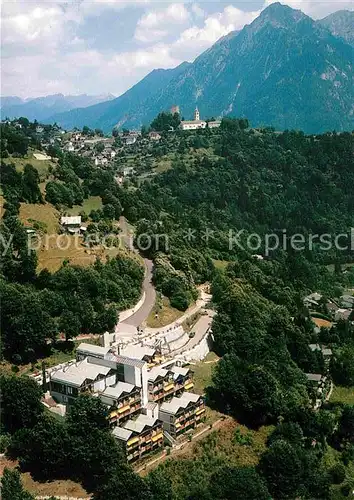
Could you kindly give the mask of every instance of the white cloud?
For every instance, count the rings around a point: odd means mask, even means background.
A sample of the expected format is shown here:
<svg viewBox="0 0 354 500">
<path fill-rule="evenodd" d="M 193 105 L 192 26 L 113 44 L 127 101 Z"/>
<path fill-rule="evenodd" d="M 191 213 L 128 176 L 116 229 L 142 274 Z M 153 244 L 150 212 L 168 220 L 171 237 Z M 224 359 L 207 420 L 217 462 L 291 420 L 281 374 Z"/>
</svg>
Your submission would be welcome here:
<svg viewBox="0 0 354 500">
<path fill-rule="evenodd" d="M 182 32 L 178 40 L 172 45 L 172 52 L 177 54 L 190 60 L 194 59 L 201 51 L 209 47 L 219 39 L 232 31 L 239 30 L 246 24 L 251 22 L 259 15 L 259 11 L 251 12 L 246 12 L 234 7 L 235 6 L 229 5 L 221 12 L 208 17 L 205 21 L 203 27 L 194 26 Z"/>
<path fill-rule="evenodd" d="M 191 9 L 193 13 L 197 18 L 201 18 L 205 17 L 206 13 L 205 12 L 200 6 L 199 4 L 193 3 Z"/>
<path fill-rule="evenodd" d="M 172 57 L 168 46 L 162 44 L 156 45 L 146 50 L 140 50 L 133 52 L 122 53 L 114 57 L 110 65 L 115 65 L 119 71 L 122 70 L 126 73 L 133 73 L 135 69 L 142 68 L 151 70 L 155 68 L 168 68 L 176 66 L 182 62 L 182 61 Z"/>
<path fill-rule="evenodd" d="M 2 5 L 2 78 L 1 83 L 3 95 L 36 96 L 59 92 L 75 94 L 111 92 L 117 95 L 126 90 L 153 69 L 174 67 L 184 60 L 192 60 L 217 40 L 231 31 L 240 29 L 255 18 L 260 12 L 247 12 L 230 5 L 213 14 L 207 14 L 211 4 L 185 1 L 167 0 L 163 5 L 161 0 L 79 0 L 72 2 L 65 0 L 6 0 Z M 312 17 L 318 18 L 340 9 L 353 9 L 352 0 L 338 0 L 331 2 L 324 0 L 286 0 L 287 4 L 294 8 L 299 8 Z M 111 39 L 114 23 L 107 27 L 110 17 L 123 23 L 127 20 L 126 39 L 120 32 L 116 33 L 117 50 L 113 53 Z M 106 28 L 108 43 L 99 44 L 98 39 L 105 42 L 104 35 Z M 264 8 L 274 0 L 264 0 Z M 143 13 L 143 7 L 149 7 L 149 12 Z M 141 49 L 141 43 L 147 44 Z"/>
<path fill-rule="evenodd" d="M 160 40 L 168 35 L 172 26 L 184 24 L 189 20 L 190 14 L 183 4 L 174 4 L 169 5 L 166 9 L 154 11 L 151 11 L 144 15 L 138 22 L 134 37 L 138 42 L 149 43 Z"/>
<path fill-rule="evenodd" d="M 57 6 L 46 8 L 37 6 L 31 11 L 26 13 L 10 16 L 4 19 L 2 25 L 3 29 L 2 38 L 3 43 L 14 43 L 21 41 L 26 43 L 38 40 L 42 41 L 56 38 L 62 29 L 63 19 L 61 10 Z"/>
</svg>

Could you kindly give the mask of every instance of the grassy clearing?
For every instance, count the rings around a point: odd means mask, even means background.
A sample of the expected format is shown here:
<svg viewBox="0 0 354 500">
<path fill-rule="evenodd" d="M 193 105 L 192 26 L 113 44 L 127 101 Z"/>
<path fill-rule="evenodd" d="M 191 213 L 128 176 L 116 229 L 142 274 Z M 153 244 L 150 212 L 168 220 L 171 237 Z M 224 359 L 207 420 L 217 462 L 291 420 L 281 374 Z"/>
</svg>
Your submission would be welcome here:
<svg viewBox="0 0 354 500">
<path fill-rule="evenodd" d="M 55 164 L 55 161 L 47 160 L 38 160 L 34 158 L 33 153 L 40 153 L 42 152 L 29 150 L 27 156 L 23 158 L 18 158 L 10 157 L 3 160 L 6 163 L 13 163 L 18 171 L 22 172 L 25 165 L 29 163 L 35 168 L 36 168 L 42 181 L 44 180 L 48 174 L 50 165 L 52 168 Z"/>
<path fill-rule="evenodd" d="M 167 156 L 159 160 L 156 160 L 153 166 L 154 170 L 154 172 L 160 174 L 169 170 L 172 168 L 172 159 L 169 157 Z"/>
<path fill-rule="evenodd" d="M 345 387 L 335 386 L 331 395 L 330 402 L 337 403 L 344 403 L 350 405 L 354 405 L 354 387 Z"/>
<path fill-rule="evenodd" d="M 213 258 L 213 263 L 216 269 L 218 269 L 222 270 L 226 269 L 226 268 L 230 262 L 229 261 L 215 260 Z"/>
<path fill-rule="evenodd" d="M 126 254 L 126 251 L 115 248 L 106 249 L 102 247 L 88 248 L 84 246 L 82 238 L 76 235 L 63 234 L 59 236 L 54 235 L 45 242 L 42 245 L 37 253 L 38 257 L 38 269 L 41 270 L 45 268 L 52 272 L 58 270 L 62 265 L 64 261 L 69 261 L 70 265 L 84 266 L 88 266 L 92 264 L 99 258 L 104 262 L 108 257 L 113 258 L 120 254 Z"/>
<path fill-rule="evenodd" d="M 194 384 L 193 392 L 200 394 L 204 394 L 206 387 L 210 385 L 212 377 L 213 372 L 219 359 L 215 353 L 211 352 L 203 361 L 191 364 L 191 369 L 193 370 L 194 374 L 193 378 Z"/>
<path fill-rule="evenodd" d="M 69 480 L 59 480 L 47 482 L 39 482 L 34 480 L 29 473 L 22 473 L 21 478 L 24 488 L 36 496 L 61 497 L 86 498 L 90 498 L 87 492 L 83 489 L 81 485 Z M 0 477 L 5 467 L 11 469 L 15 469 L 18 465 L 17 461 L 13 461 L 2 457 L 0 460 Z"/>
<path fill-rule="evenodd" d="M 70 480 L 59 480 L 48 482 L 41 483 L 33 480 L 33 479 L 29 473 L 21 474 L 23 484 L 25 489 L 37 496 L 43 496 L 77 498 L 90 498 L 89 494 L 85 491 L 81 485 Z"/>
<path fill-rule="evenodd" d="M 149 316 L 147 320 L 147 326 L 151 328 L 158 328 L 166 326 L 175 321 L 183 315 L 184 313 L 172 307 L 168 298 L 164 297 L 162 299 L 157 297 L 155 305 Z"/>
<path fill-rule="evenodd" d="M 185 320 L 182 324 L 182 326 L 186 332 L 191 332 L 193 328 L 197 322 L 201 317 L 203 315 L 202 311 L 199 311 L 197 312 Z M 193 303 L 191 307 L 193 307 L 194 304 Z"/>
<path fill-rule="evenodd" d="M 312 320 L 318 328 L 322 328 L 322 327 L 330 329 L 333 325 L 333 323 L 327 320 L 319 318 L 312 317 Z"/>
<path fill-rule="evenodd" d="M 188 445 L 176 454 L 174 458 L 167 459 L 159 468 L 171 480 L 174 494 L 178 498 L 187 498 L 190 491 L 194 491 L 196 480 L 201 485 L 209 484 L 210 478 L 219 468 L 226 466 L 254 466 L 258 463 L 260 456 L 265 449 L 268 436 L 273 428 L 264 426 L 257 431 L 252 431 L 232 420 L 226 420 L 218 430 L 213 431 L 206 437 L 189 446 Z M 239 435 L 248 437 L 248 444 L 240 444 Z"/>
<path fill-rule="evenodd" d="M 68 214 L 73 216 L 78 214 L 83 211 L 84 212 L 88 215 L 93 210 L 95 210 L 102 209 L 103 203 L 102 205 L 102 200 L 100 196 L 91 196 L 87 199 L 85 199 L 82 205 L 75 205 L 71 208 L 67 208 L 66 211 Z"/>
<path fill-rule="evenodd" d="M 59 227 L 59 214 L 53 206 L 49 204 L 33 204 L 21 203 L 20 208 L 20 212 L 19 216 L 22 223 L 26 226 L 33 226 L 34 222 L 38 222 L 42 226 L 44 230 L 47 234 L 57 234 Z"/>
</svg>

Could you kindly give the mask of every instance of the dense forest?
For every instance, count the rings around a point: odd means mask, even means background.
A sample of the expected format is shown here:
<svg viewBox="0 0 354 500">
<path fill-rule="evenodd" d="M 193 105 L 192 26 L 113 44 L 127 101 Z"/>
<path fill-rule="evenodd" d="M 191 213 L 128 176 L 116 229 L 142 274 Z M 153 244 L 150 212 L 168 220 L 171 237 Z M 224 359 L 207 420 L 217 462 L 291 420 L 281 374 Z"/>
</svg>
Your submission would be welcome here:
<svg viewBox="0 0 354 500">
<path fill-rule="evenodd" d="M 79 204 L 91 194 L 101 194 L 104 207 L 92 214 L 92 222 L 87 226 L 88 233 L 102 236 L 118 234 L 111 222 L 121 215 L 121 205 L 116 196 L 113 172 L 100 173 L 85 160 L 70 154 L 64 155 L 58 150 L 59 159 L 52 167 L 51 180 L 47 183 L 45 197 L 41 192 L 38 172 L 30 163 L 24 166 L 23 172 L 17 170 L 12 163 L 1 163 L 1 187 L 5 200 L 3 217 L 1 221 L 1 278 L 0 282 L 2 310 L 2 356 L 16 363 L 33 362 L 48 349 L 48 342 L 54 342 L 60 333 L 71 339 L 82 333 L 101 333 L 112 330 L 118 321 L 118 313 L 136 303 L 140 295 L 144 271 L 140 263 L 127 255 L 120 255 L 105 262 L 97 261 L 91 267 L 76 267 L 65 261 L 58 271 L 51 273 L 46 269 L 37 273 L 37 253 L 32 250 L 26 229 L 19 219 L 20 202 L 41 203 L 48 200 L 59 208 Z M 14 131 L 7 125 L 6 147 L 11 147 Z M 26 138 L 28 134 L 25 127 L 16 131 L 16 137 Z"/>
<path fill-rule="evenodd" d="M 354 283 L 354 248 L 322 245 L 320 234 L 332 241 L 354 228 L 353 163 L 354 137 L 350 133 L 307 136 L 300 132 L 249 129 L 247 120 L 224 119 L 220 130 L 170 134 L 171 117 L 162 115 L 152 125 L 162 131 L 162 140 L 153 150 L 174 154 L 171 169 L 148 178 L 133 179 L 120 186 L 114 181 L 114 168 L 96 169 L 85 160 L 59 151 L 44 196 L 39 188 L 38 172 L 29 166 L 19 173 L 13 165 L 2 165 L 2 188 L 6 202 L 2 225 L 3 245 L 10 241 L 1 269 L 3 356 L 17 363 L 37 359 L 48 339 L 55 339 L 60 332 L 72 337 L 82 332 L 101 332 L 113 328 L 120 310 L 138 299 L 144 271 L 133 258 L 121 257 L 83 269 L 66 264 L 54 274 L 44 270 L 37 274 L 36 253 L 28 252 L 25 231 L 18 218 L 19 204 L 25 200 L 31 203 L 49 202 L 58 207 L 79 203 L 89 195 L 102 196 L 103 208 L 90 216 L 89 232 L 104 234 L 116 231 L 113 222 L 123 213 L 135 227 L 135 245 L 154 261 L 154 284 L 179 310 L 184 310 L 197 298 L 196 285 L 210 281 L 216 315 L 212 326 L 215 351 L 220 358 L 206 393 L 208 405 L 254 430 L 271 425 L 267 445 L 256 466 L 235 467 L 206 450 L 195 460 L 167 461 L 143 479 L 134 474 L 109 434 L 105 412 L 99 401 L 85 396 L 79 399 L 63 423 L 48 417 L 40 403 L 41 391 L 25 377 L 2 377 L 3 406 L 11 417 L 2 421 L 8 452 L 19 460 L 22 469 L 41 479 L 71 478 L 82 483 L 95 500 L 141 498 L 151 500 L 195 500 L 317 498 L 333 500 L 346 497 L 354 487 L 351 475 L 354 457 L 354 408 L 350 405 L 326 403 L 318 412 L 313 410 L 314 393 L 304 373 L 326 373 L 342 386 L 354 386 L 354 316 L 348 321 L 339 321 L 330 329 L 315 329 L 302 298 L 315 290 L 323 295 L 323 311 L 327 298 L 337 298 Z M 28 499 L 15 472 L 5 473 L 5 491 L 16 492 L 19 499 Z M 334 355 L 328 367 L 321 352 L 310 350 L 309 343 L 330 346 Z M 302 251 L 292 248 L 291 237 L 300 234 L 313 242 Z M 266 245 L 268 234 L 277 236 L 282 244 L 273 249 Z M 337 454 L 334 467 L 326 463 L 328 448 Z M 258 234 L 260 245 L 249 245 L 249 236 Z M 233 235 L 241 231 L 238 245 Z M 333 497 L 333 484 L 339 487 Z"/>
</svg>

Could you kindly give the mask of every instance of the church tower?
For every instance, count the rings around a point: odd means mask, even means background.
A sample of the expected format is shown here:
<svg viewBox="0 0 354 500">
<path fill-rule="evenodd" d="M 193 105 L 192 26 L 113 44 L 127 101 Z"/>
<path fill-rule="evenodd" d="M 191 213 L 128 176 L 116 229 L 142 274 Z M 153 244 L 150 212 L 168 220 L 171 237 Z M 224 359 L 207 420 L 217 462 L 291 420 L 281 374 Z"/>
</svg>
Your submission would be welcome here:
<svg viewBox="0 0 354 500">
<path fill-rule="evenodd" d="M 194 115 L 194 120 L 196 121 L 200 121 L 200 113 L 198 107 L 196 107 Z"/>
</svg>

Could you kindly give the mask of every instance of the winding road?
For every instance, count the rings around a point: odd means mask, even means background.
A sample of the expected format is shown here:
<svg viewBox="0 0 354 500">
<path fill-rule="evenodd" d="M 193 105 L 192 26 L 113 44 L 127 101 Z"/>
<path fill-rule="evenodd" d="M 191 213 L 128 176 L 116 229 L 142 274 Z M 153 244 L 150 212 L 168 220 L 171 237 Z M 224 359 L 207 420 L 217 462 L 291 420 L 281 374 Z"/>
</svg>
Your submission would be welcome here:
<svg viewBox="0 0 354 500">
<path fill-rule="evenodd" d="M 142 288 L 142 291 L 144 295 L 144 301 L 138 310 L 120 323 L 137 327 L 141 327 L 148 317 L 154 306 L 156 298 L 156 292 L 152 283 L 153 263 L 151 260 L 144 258 L 145 271 L 145 275 Z M 121 216 L 119 221 L 121 232 L 121 237 L 126 248 L 138 254 L 138 250 L 133 245 L 133 233 L 131 228 L 125 217 Z"/>
<path fill-rule="evenodd" d="M 130 315 L 119 323 L 119 325 L 127 325 L 144 329 L 143 334 L 138 338 L 141 340 L 147 336 L 153 336 L 179 328 L 183 322 L 205 308 L 206 304 L 211 301 L 211 296 L 201 289 L 201 295 L 194 306 L 189 309 L 182 317 L 170 324 L 160 328 L 144 328 L 144 324 L 152 310 L 155 304 L 156 296 L 156 292 L 152 283 L 153 263 L 151 260 L 144 258 L 145 274 L 142 293 L 143 302 L 137 310 L 132 309 L 126 312 Z M 197 345 L 202 339 L 207 331 L 210 327 L 215 312 L 208 310 L 206 315 L 203 315 L 196 323 L 193 329 L 195 334 L 183 348 L 176 350 L 174 354 L 182 353 L 186 348 L 190 349 Z M 125 246 L 131 251 L 138 253 L 137 249 L 133 248 L 133 235 L 132 230 L 125 218 L 120 218 L 121 235 Z"/>
<path fill-rule="evenodd" d="M 145 294 L 144 301 L 142 305 L 138 310 L 125 320 L 121 323 L 131 325 L 136 327 L 140 327 L 148 317 L 154 306 L 156 297 L 156 292 L 154 287 L 152 284 L 152 278 L 153 262 L 147 259 L 144 259 L 145 267 L 145 276 L 143 284 L 143 291 Z"/>
</svg>

